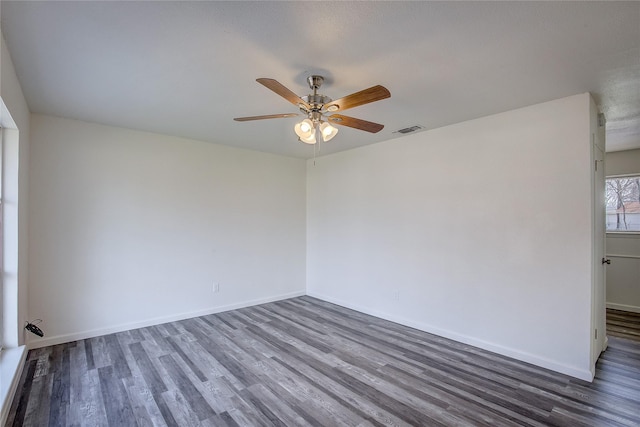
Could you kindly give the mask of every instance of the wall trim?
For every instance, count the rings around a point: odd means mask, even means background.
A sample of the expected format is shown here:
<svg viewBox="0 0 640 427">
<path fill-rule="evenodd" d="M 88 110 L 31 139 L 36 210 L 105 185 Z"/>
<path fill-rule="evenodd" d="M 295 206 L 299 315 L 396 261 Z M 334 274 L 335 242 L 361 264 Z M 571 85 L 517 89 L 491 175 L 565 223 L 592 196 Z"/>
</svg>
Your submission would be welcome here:
<svg viewBox="0 0 640 427">
<path fill-rule="evenodd" d="M 144 321 L 124 324 L 108 328 L 97 329 L 70 334 L 49 337 L 29 342 L 26 347 L 29 349 L 33 349 L 116 333 L 176 321 L 248 307 L 307 295 L 318 299 L 382 319 L 414 328 L 419 330 L 473 346 L 577 378 L 591 382 L 594 376 L 592 372 L 529 353 L 476 338 L 398 316 L 350 303 L 315 292 L 298 291 L 271 297 L 253 300 L 198 311 L 151 319 Z M 640 312 L 640 307 L 626 306 L 617 304 L 607 303 L 607 308 Z M 21 373 L 26 354 L 25 350 L 20 367 Z M 13 392 L 15 393 L 16 381 Z"/>
<path fill-rule="evenodd" d="M 0 420 L 0 425 L 5 425 L 10 411 L 11 407 L 22 373 L 26 359 L 27 352 L 26 345 L 14 348 L 4 349 L 0 352 L 0 401 L 1 405 Z"/>
<path fill-rule="evenodd" d="M 475 338 L 470 336 L 439 328 L 421 322 L 417 322 L 398 316 L 393 315 L 353 304 L 318 293 L 307 291 L 307 295 L 331 303 L 363 313 L 406 326 L 466 344 L 529 363 L 583 380 L 592 382 L 595 374 L 589 370 L 581 369 L 577 367 L 568 365 L 549 359 L 508 347 Z"/>
<path fill-rule="evenodd" d="M 221 306 L 198 311 L 184 313 L 163 317 L 158 317 L 138 322 L 128 323 L 106 328 L 97 329 L 68 334 L 60 335 L 33 340 L 27 343 L 28 349 L 33 349 L 75 341 L 115 333 L 182 320 L 228 311 L 292 298 L 306 295 L 306 291 L 298 291 L 270 297 L 252 300 Z"/>
<path fill-rule="evenodd" d="M 639 239 L 640 237 L 640 232 L 634 231 L 607 231 L 606 234 L 606 238 L 624 238 Z"/>
<path fill-rule="evenodd" d="M 606 304 L 606 308 L 624 311 L 632 312 L 636 313 L 640 313 L 640 307 L 628 305 L 612 303 L 607 302 Z"/>
<path fill-rule="evenodd" d="M 614 254 L 607 254 L 606 257 L 609 258 L 609 257 L 614 258 L 627 258 L 636 259 L 640 259 L 640 256 L 638 255 L 632 255 Z"/>
</svg>

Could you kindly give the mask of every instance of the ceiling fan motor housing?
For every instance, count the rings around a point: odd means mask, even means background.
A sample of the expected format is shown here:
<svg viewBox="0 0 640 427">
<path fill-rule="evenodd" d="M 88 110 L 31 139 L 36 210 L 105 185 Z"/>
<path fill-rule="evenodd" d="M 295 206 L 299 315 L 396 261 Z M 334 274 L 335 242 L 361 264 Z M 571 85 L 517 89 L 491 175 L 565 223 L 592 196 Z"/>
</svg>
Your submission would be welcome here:
<svg viewBox="0 0 640 427">
<path fill-rule="evenodd" d="M 329 97 L 318 94 L 312 94 L 301 97 L 305 102 L 311 106 L 310 111 L 318 111 L 322 109 L 323 105 L 328 103 L 333 100 Z M 302 110 L 305 111 L 307 110 Z"/>
</svg>

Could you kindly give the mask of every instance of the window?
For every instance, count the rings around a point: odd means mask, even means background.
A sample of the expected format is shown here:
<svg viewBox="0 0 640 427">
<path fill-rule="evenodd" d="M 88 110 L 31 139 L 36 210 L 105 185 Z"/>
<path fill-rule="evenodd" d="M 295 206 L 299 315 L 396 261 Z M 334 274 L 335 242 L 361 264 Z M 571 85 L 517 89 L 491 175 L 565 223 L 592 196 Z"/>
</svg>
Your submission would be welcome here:
<svg viewBox="0 0 640 427">
<path fill-rule="evenodd" d="M 4 326 L 2 320 L 4 315 L 3 310 L 3 306 L 4 302 L 3 298 L 4 290 L 4 265 L 3 261 L 4 257 L 4 223 L 3 200 L 3 165 L 4 151 L 2 140 L 3 142 L 3 128 L 0 126 L 0 352 L 4 348 L 3 331 Z"/>
<path fill-rule="evenodd" d="M 606 231 L 625 231 L 640 232 L 640 175 L 613 177 L 606 179 Z"/>
</svg>

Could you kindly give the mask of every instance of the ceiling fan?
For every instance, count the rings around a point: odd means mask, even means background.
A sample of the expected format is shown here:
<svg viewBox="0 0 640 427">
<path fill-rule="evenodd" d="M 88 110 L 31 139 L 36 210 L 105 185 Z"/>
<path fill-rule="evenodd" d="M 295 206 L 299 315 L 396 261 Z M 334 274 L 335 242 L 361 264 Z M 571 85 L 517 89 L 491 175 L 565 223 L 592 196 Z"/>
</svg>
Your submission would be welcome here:
<svg viewBox="0 0 640 427">
<path fill-rule="evenodd" d="M 390 92 L 383 86 L 377 85 L 346 96 L 335 101 L 326 96 L 319 94 L 318 91 L 325 79 L 319 75 L 311 75 L 306 79 L 313 93 L 305 96 L 300 97 L 276 80 L 267 78 L 258 78 L 256 81 L 284 98 L 297 107 L 306 118 L 294 126 L 294 130 L 301 142 L 314 145 L 317 141 L 316 135 L 326 143 L 337 134 L 338 130 L 329 123 L 345 126 L 373 133 L 379 132 L 384 126 L 380 124 L 334 113 L 391 97 Z M 283 118 L 299 116 L 299 112 L 234 118 L 237 121 L 247 121 L 278 118 Z"/>
</svg>

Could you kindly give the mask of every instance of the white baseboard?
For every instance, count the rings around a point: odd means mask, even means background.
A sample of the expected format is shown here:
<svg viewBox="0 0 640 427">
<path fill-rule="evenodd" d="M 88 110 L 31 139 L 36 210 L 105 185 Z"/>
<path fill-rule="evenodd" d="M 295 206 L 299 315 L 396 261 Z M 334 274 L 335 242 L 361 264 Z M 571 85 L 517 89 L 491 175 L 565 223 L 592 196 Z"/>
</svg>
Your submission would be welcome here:
<svg viewBox="0 0 640 427">
<path fill-rule="evenodd" d="M 21 346 L 16 348 L 4 349 L 0 352 L 0 402 L 1 406 L 0 419 L 0 424 L 5 426 L 10 409 L 23 369 L 27 353 L 26 346 Z"/>
<path fill-rule="evenodd" d="M 593 381 L 593 373 L 589 370 L 585 370 L 529 353 L 447 330 L 435 327 L 434 326 L 378 311 L 313 292 L 300 291 L 272 297 L 242 302 L 200 311 L 150 319 L 144 321 L 119 325 L 117 326 L 43 338 L 31 341 L 26 346 L 31 349 L 70 342 L 145 327 L 207 315 L 306 295 L 380 318 L 470 345 L 558 372 L 587 381 Z M 609 306 L 612 304 L 606 303 L 608 308 L 622 309 L 619 305 Z M 634 311 L 627 308 L 626 311 Z"/>
<path fill-rule="evenodd" d="M 353 304 L 320 294 L 313 292 L 307 292 L 307 295 L 366 314 L 407 326 L 426 332 L 486 350 L 522 361 L 590 382 L 593 381 L 594 376 L 591 371 L 568 365 L 536 355 L 482 340 L 476 338 L 415 321 Z"/>
<path fill-rule="evenodd" d="M 606 304 L 606 308 L 637 313 L 640 313 L 640 307 L 636 306 L 612 303 L 607 302 Z"/>
<path fill-rule="evenodd" d="M 27 343 L 28 349 L 33 349 L 85 339 L 151 326 L 203 316 L 272 302 L 306 295 L 305 290 L 271 297 L 241 302 L 193 312 L 184 313 L 168 316 L 154 318 L 138 322 L 123 324 L 111 327 L 78 332 L 67 334 L 35 339 Z"/>
</svg>

